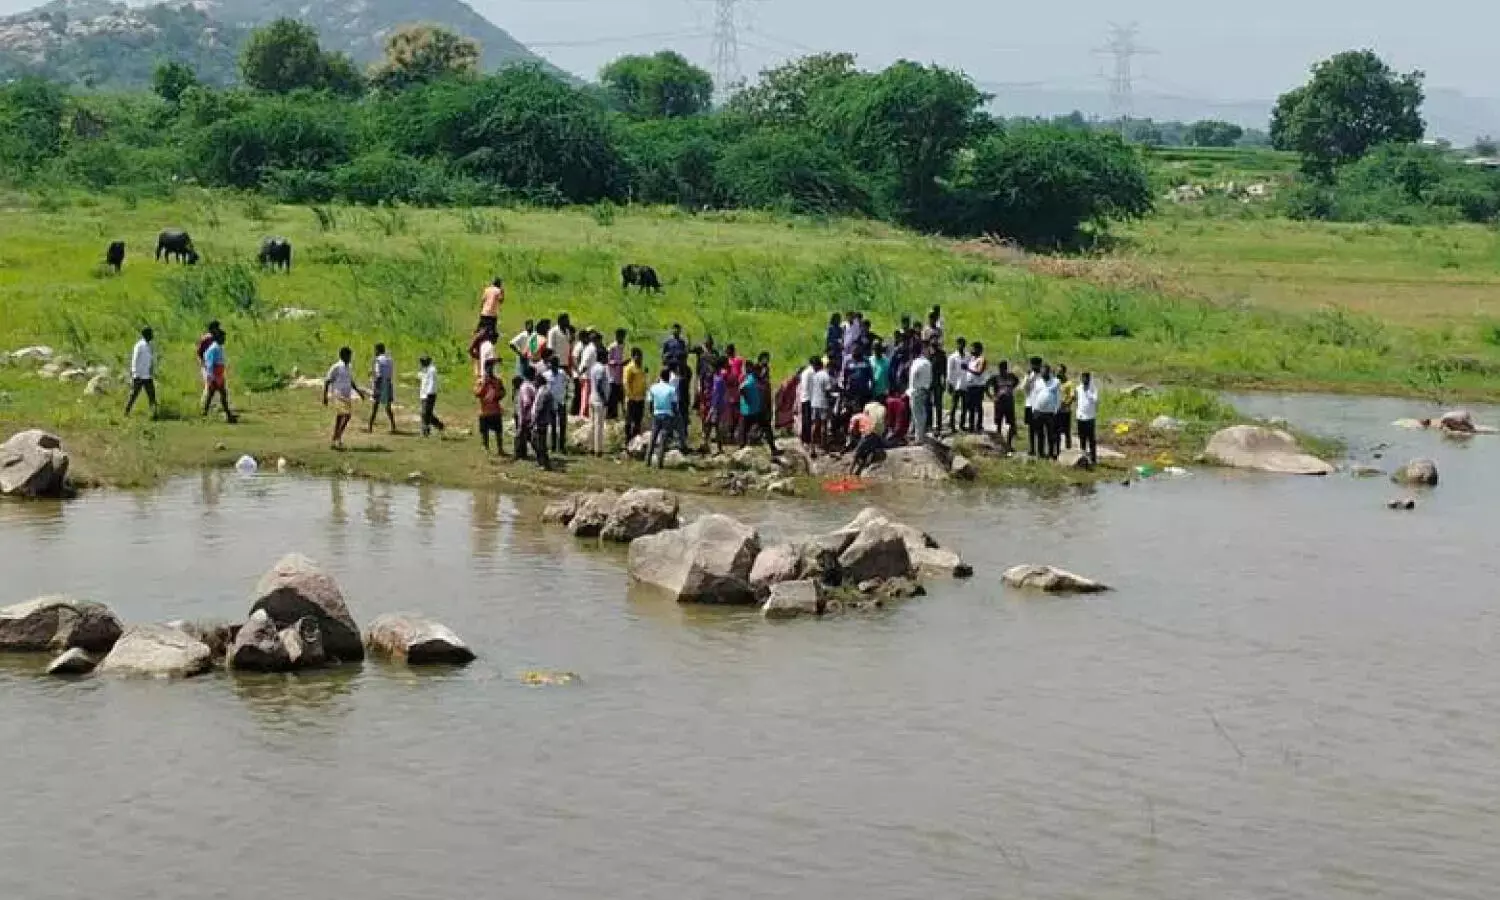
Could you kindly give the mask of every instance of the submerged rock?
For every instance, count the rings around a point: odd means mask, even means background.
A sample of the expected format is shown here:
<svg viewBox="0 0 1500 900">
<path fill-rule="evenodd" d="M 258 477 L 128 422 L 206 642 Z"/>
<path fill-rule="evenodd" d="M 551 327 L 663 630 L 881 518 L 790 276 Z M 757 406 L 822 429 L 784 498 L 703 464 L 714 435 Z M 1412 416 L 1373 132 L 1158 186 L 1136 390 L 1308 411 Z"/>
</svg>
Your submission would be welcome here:
<svg viewBox="0 0 1500 900">
<path fill-rule="evenodd" d="M 257 609 L 239 629 L 228 654 L 228 664 L 231 669 L 249 671 L 276 672 L 288 671 L 292 668 L 287 648 L 282 642 L 279 629 L 265 609 Z"/>
<path fill-rule="evenodd" d="M 1041 565 L 1019 565 L 1006 570 L 1002 577 L 1005 584 L 1013 588 L 1037 590 L 1054 593 L 1096 593 L 1111 590 L 1107 585 L 1056 567 Z"/>
<path fill-rule="evenodd" d="M 293 670 L 321 667 L 327 663 L 327 655 L 323 646 L 322 631 L 313 617 L 304 617 L 292 626 L 281 630 L 277 636 L 285 649 L 289 664 Z"/>
<path fill-rule="evenodd" d="M 80 601 L 65 596 L 47 596 L 0 609 L 0 652 L 31 652 L 54 651 L 77 648 L 94 653 L 108 653 L 123 631 L 120 620 L 103 604 Z"/>
<path fill-rule="evenodd" d="M 628 566 L 631 577 L 638 582 L 654 586 L 672 595 L 680 602 L 739 604 L 754 602 L 756 593 L 750 582 L 750 573 L 761 547 L 758 533 L 752 528 L 724 515 L 705 515 L 683 528 L 666 531 L 639 539 L 630 544 Z"/>
<path fill-rule="evenodd" d="M 89 674 L 98 666 L 98 660 L 95 656 L 80 648 L 76 647 L 68 650 L 51 661 L 45 671 L 47 675 L 60 676 L 72 676 Z"/>
<path fill-rule="evenodd" d="M 1417 504 L 1414 498 L 1406 497 L 1408 498 L 1398 498 L 1388 501 L 1387 507 L 1392 510 L 1407 511 L 1414 510 Z"/>
<path fill-rule="evenodd" d="M 367 629 L 364 639 L 369 651 L 409 665 L 463 665 L 475 660 L 475 654 L 461 638 L 447 626 L 430 619 L 408 614 L 388 614 L 377 617 Z"/>
<path fill-rule="evenodd" d="M 39 498 L 64 496 L 69 490 L 67 479 L 70 460 L 58 436 L 36 429 L 19 432 L 0 445 L 0 495 Z"/>
<path fill-rule="evenodd" d="M 330 659 L 345 662 L 362 660 L 364 652 L 362 639 L 337 582 L 319 568 L 315 562 L 299 554 L 289 554 L 272 567 L 258 582 L 252 612 L 264 609 L 278 628 L 290 627 L 305 617 L 313 617 L 321 631 L 324 649 Z"/>
<path fill-rule="evenodd" d="M 547 504 L 541 515 L 541 519 L 544 523 L 555 524 L 566 526 L 570 524 L 577 511 L 579 505 L 587 493 L 573 493 Z"/>
<path fill-rule="evenodd" d="M 167 677 L 190 677 L 208 671 L 212 664 L 212 655 L 208 646 L 179 630 L 161 625 L 137 625 L 127 629 L 98 667 L 98 672 L 132 676 Z"/>
<path fill-rule="evenodd" d="M 868 523 L 839 558 L 839 564 L 845 581 L 860 583 L 871 580 L 881 580 L 907 577 L 912 571 L 912 564 L 903 533 L 886 520 Z"/>
<path fill-rule="evenodd" d="M 611 509 L 600 533 L 604 540 L 619 543 L 629 543 L 637 539 L 678 527 L 680 502 L 676 495 L 666 490 L 635 488 L 620 496 Z"/>
<path fill-rule="evenodd" d="M 613 491 L 603 491 L 582 495 L 568 526 L 570 533 L 578 538 L 595 538 L 600 535 L 620 496 Z"/>
<path fill-rule="evenodd" d="M 1239 425 L 1223 429 L 1213 435 L 1208 444 L 1205 454 L 1208 459 L 1221 465 L 1281 474 L 1326 475 L 1335 471 L 1330 464 L 1303 451 L 1293 436 L 1284 431 L 1257 426 Z"/>
<path fill-rule="evenodd" d="M 1392 480 L 1399 484 L 1421 486 L 1436 486 L 1439 481 L 1438 469 L 1434 460 L 1423 458 L 1411 460 L 1395 472 L 1392 476 Z"/>
</svg>

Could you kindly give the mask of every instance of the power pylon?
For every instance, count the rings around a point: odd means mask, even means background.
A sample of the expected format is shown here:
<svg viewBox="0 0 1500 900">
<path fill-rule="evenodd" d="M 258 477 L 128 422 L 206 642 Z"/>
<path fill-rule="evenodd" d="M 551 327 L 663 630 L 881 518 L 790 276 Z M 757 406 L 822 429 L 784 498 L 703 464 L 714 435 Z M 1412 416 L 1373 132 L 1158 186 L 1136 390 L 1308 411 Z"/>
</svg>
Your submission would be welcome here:
<svg viewBox="0 0 1500 900">
<path fill-rule="evenodd" d="M 739 60 L 739 44 L 737 14 L 737 6 L 740 0 L 715 0 L 715 19 L 712 37 L 712 58 L 716 91 L 722 98 L 739 85 L 743 77 Z"/>
<path fill-rule="evenodd" d="M 1154 54 L 1154 50 L 1140 46 L 1137 41 L 1139 27 L 1134 23 L 1122 25 L 1111 23 L 1109 40 L 1103 47 L 1096 49 L 1096 53 L 1112 56 L 1114 63 L 1114 70 L 1110 82 L 1110 100 L 1112 112 L 1122 124 L 1133 116 L 1133 84 L 1134 78 L 1133 61 L 1136 56 Z"/>
</svg>

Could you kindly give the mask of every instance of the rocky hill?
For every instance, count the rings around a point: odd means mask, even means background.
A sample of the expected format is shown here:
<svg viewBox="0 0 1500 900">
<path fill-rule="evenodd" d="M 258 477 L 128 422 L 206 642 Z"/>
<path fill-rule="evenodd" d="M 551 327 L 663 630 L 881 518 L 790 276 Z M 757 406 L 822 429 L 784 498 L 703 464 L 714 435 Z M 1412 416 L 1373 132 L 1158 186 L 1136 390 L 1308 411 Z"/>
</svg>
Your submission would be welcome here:
<svg viewBox="0 0 1500 900">
<path fill-rule="evenodd" d="M 0 82 L 28 74 L 95 87 L 139 87 L 148 84 L 155 65 L 163 59 L 191 64 L 205 82 L 225 85 L 235 80 L 237 54 L 250 29 L 283 16 L 298 19 L 316 27 L 325 48 L 349 53 L 357 62 L 370 63 L 380 57 L 386 35 L 400 25 L 416 22 L 437 23 L 480 42 L 484 68 L 491 69 L 518 62 L 540 62 L 540 58 L 459 0 L 173 0 L 141 7 L 105 0 L 55 0 L 29 11 L 0 19 Z"/>
</svg>

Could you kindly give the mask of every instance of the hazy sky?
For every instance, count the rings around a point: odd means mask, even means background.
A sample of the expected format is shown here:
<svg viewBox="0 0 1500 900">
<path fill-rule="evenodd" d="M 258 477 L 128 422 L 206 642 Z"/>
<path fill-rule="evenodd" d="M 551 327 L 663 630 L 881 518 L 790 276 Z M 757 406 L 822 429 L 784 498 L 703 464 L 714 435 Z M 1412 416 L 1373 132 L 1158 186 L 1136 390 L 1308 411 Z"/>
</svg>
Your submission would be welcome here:
<svg viewBox="0 0 1500 900">
<path fill-rule="evenodd" d="M 1157 53 L 1136 58 L 1137 90 L 1226 99 L 1269 99 L 1301 80 L 1312 61 L 1343 49 L 1372 46 L 1401 70 L 1423 68 L 1431 86 L 1456 88 L 1478 96 L 1500 96 L 1500 71 L 1495 62 L 1496 35 L 1500 35 L 1500 3 L 1495 0 L 1430 0 L 1415 11 L 1411 3 L 1394 0 L 1274 0 L 1232 5 L 1198 0 L 1066 0 L 1038 3 L 1008 3 L 989 0 L 740 0 L 741 60 L 747 75 L 769 63 L 813 49 L 850 49 L 868 66 L 904 57 L 959 66 L 980 81 L 1029 84 L 1066 89 L 1102 88 L 1113 63 L 1091 51 L 1107 42 L 1109 22 L 1139 23 L 1140 43 Z M 715 9 L 712 0 L 471 0 L 476 9 L 565 68 L 591 77 L 603 62 L 622 53 L 668 45 L 706 66 Z"/>
<path fill-rule="evenodd" d="M 1500 69 L 1495 62 L 1496 35 L 1500 35 L 1500 0 L 1429 0 L 1417 7 L 1403 0 L 1266 0 L 1231 5 L 1200 0 L 1055 0 L 1011 4 L 994 0 L 740 0 L 741 64 L 749 76 L 767 64 L 812 50 L 847 49 L 858 53 L 864 65 L 875 66 L 903 57 L 960 67 L 982 82 L 1014 83 L 1062 89 L 1104 89 L 1111 60 L 1091 51 L 1107 42 L 1109 22 L 1139 23 L 1140 43 L 1157 53 L 1136 58 L 1137 90 L 1226 100 L 1270 99 L 1301 80 L 1313 60 L 1351 47 L 1373 47 L 1401 70 L 1420 68 L 1429 74 L 1429 86 L 1456 88 L 1478 96 L 1500 96 Z M 477 10 L 566 69 L 592 77 L 602 63 L 617 55 L 669 46 L 708 66 L 714 0 L 470 0 Z M 0 13 L 36 6 L 37 0 L 0 0 Z"/>
</svg>

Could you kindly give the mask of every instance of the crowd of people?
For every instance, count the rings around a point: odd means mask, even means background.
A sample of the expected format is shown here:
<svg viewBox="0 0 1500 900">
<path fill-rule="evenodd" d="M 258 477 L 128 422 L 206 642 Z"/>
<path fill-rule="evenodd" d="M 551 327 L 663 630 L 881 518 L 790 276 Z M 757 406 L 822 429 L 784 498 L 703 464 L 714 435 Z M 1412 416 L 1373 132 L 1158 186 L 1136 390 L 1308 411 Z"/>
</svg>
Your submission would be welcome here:
<svg viewBox="0 0 1500 900">
<path fill-rule="evenodd" d="M 483 290 L 479 319 L 470 343 L 479 438 L 487 453 L 505 454 L 506 398 L 513 397 L 511 454 L 550 469 L 554 456 L 566 453 L 569 417 L 582 417 L 589 425 L 588 452 L 601 456 L 607 452 L 607 422 L 622 420 L 626 444 L 647 435 L 646 462 L 662 468 L 671 446 L 688 455 L 693 421 L 698 420 L 697 453 L 764 444 L 774 460 L 781 456 L 777 433 L 796 437 L 811 456 L 848 455 L 850 473 L 858 475 L 891 447 L 959 433 L 992 434 L 1009 453 L 1024 425 L 1031 457 L 1055 458 L 1076 439 L 1080 453 L 1097 463 L 1098 384 L 1088 371 L 1073 382 L 1066 368 L 1033 355 L 1018 374 L 1006 360 L 991 361 L 982 342 L 956 337 L 949 351 L 942 309 L 934 305 L 919 324 L 906 315 L 884 335 L 858 310 L 830 315 L 821 349 L 776 383 L 769 352 L 744 357 L 733 342 L 720 348 L 711 336 L 692 343 L 675 323 L 650 361 L 624 328 L 615 329 L 609 342 L 600 330 L 574 327 L 566 311 L 554 319 L 528 320 L 504 345 L 514 358 L 507 391 L 500 355 L 500 314 L 506 297 L 501 278 Z M 342 347 L 323 380 L 323 403 L 335 409 L 331 446 L 342 450 L 355 396 L 372 401 L 366 431 L 373 431 L 382 408 L 394 434 L 395 363 L 383 344 L 375 344 L 366 393 L 355 376 L 353 349 Z M 205 417 L 217 398 L 228 421 L 236 421 L 228 403 L 224 330 L 212 321 L 198 345 Z M 153 334 L 147 327 L 133 350 L 127 416 L 144 392 L 155 415 Z M 439 374 L 430 355 L 419 359 L 418 384 L 421 435 L 442 434 L 446 426 L 438 416 Z"/>
</svg>

